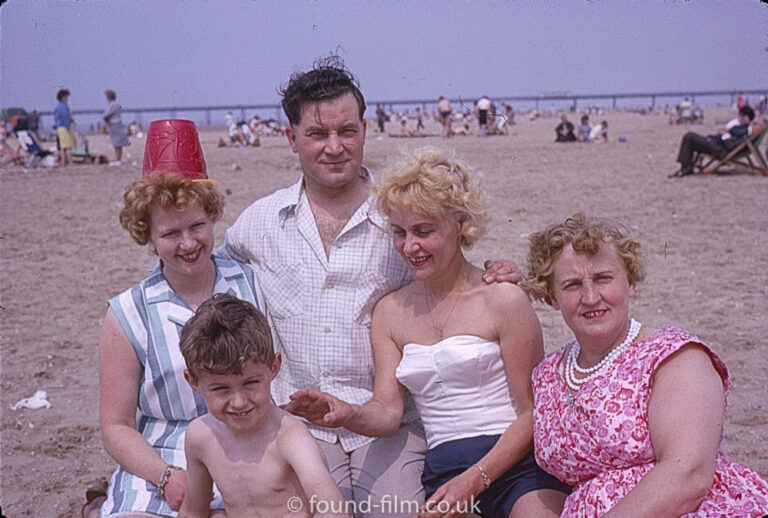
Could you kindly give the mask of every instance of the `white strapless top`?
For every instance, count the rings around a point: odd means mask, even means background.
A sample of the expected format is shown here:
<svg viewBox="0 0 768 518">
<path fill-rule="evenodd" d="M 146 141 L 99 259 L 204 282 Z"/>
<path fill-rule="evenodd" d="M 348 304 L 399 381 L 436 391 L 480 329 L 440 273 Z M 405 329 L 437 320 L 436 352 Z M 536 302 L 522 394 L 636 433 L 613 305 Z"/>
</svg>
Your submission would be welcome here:
<svg viewBox="0 0 768 518">
<path fill-rule="evenodd" d="M 424 426 L 428 447 L 432 448 L 447 441 L 482 435 L 499 435 L 517 418 L 517 407 L 510 393 L 498 341 L 489 341 L 473 335 L 459 335 L 446 338 L 431 346 L 410 343 L 404 346 L 402 358 L 396 370 L 396 379 L 410 391 Z"/>
</svg>

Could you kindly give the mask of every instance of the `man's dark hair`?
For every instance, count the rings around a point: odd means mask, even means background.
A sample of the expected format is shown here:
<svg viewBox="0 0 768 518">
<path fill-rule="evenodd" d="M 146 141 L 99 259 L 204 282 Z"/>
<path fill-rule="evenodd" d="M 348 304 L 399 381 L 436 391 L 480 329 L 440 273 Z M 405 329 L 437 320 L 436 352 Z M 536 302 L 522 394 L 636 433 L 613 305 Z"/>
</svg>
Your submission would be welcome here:
<svg viewBox="0 0 768 518">
<path fill-rule="evenodd" d="M 179 346 L 187 365 L 188 370 L 193 379 L 197 380 L 202 372 L 213 374 L 241 374 L 246 363 L 252 361 L 271 366 L 275 356 L 270 328 L 266 318 L 253 304 L 226 293 L 217 293 L 200 305 L 196 312 L 182 328 Z"/>
<path fill-rule="evenodd" d="M 58 101 L 62 101 L 65 97 L 70 95 L 70 91 L 66 89 L 60 89 L 57 93 L 57 99 Z"/>
<path fill-rule="evenodd" d="M 302 110 L 306 104 L 335 99 L 348 93 L 352 93 L 358 103 L 360 119 L 363 120 L 366 107 L 365 101 L 357 80 L 344 64 L 343 59 L 335 54 L 315 61 L 311 70 L 299 73 L 294 73 L 286 86 L 279 90 L 282 97 L 282 106 L 291 126 L 300 124 Z"/>
<path fill-rule="evenodd" d="M 746 115 L 749 119 L 750 121 L 754 120 L 755 116 L 755 112 L 754 111 L 749 105 L 745 105 L 739 109 L 739 115 Z"/>
</svg>

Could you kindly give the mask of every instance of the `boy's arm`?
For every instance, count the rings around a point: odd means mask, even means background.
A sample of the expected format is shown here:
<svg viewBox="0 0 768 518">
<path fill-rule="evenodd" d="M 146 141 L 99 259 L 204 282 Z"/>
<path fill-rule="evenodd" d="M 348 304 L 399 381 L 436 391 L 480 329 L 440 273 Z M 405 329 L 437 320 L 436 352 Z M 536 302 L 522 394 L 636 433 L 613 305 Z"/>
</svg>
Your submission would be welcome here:
<svg viewBox="0 0 768 518">
<path fill-rule="evenodd" d="M 189 426 L 185 435 L 185 454 L 187 462 L 187 475 L 185 496 L 178 514 L 178 518 L 208 518 L 210 513 L 210 504 L 213 495 L 212 491 L 213 481 L 207 468 L 201 459 L 200 454 L 206 443 L 204 424 L 197 418 Z"/>
<path fill-rule="evenodd" d="M 305 510 L 315 517 L 330 518 L 348 518 L 349 514 L 344 512 L 346 504 L 336 484 L 329 471 L 320 449 L 315 440 L 306 428 L 303 423 L 292 417 L 286 417 L 289 421 L 284 423 L 278 441 L 282 456 L 295 472 L 307 498 L 309 508 Z"/>
</svg>

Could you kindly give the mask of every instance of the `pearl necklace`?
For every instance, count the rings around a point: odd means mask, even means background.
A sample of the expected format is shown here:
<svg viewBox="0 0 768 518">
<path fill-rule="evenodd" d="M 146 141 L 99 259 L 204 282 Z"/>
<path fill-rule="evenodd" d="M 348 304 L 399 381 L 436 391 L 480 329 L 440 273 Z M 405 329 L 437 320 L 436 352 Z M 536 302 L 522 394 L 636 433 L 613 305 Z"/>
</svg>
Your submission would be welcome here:
<svg viewBox="0 0 768 518">
<path fill-rule="evenodd" d="M 565 379 L 568 387 L 574 391 L 578 391 L 581 386 L 596 375 L 604 368 L 615 360 L 615 358 L 630 346 L 638 336 L 641 328 L 641 324 L 635 320 L 631 319 L 629 330 L 625 339 L 622 343 L 607 354 L 600 362 L 593 366 L 588 368 L 583 368 L 578 365 L 577 360 L 580 350 L 580 346 L 578 341 L 574 342 L 569 353 L 566 363 L 565 374 Z M 576 371 L 587 376 L 580 378 L 576 378 Z M 572 405 L 573 399 L 572 396 L 569 400 L 569 404 Z"/>
</svg>

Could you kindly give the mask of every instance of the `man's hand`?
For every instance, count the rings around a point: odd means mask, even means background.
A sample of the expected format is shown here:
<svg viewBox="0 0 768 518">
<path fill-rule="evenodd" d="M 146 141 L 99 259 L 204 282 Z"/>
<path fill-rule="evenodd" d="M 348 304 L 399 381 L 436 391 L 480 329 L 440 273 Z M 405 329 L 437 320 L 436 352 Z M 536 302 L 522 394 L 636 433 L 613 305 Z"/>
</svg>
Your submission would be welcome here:
<svg viewBox="0 0 768 518">
<path fill-rule="evenodd" d="M 508 282 L 516 284 L 522 279 L 522 271 L 513 260 L 506 259 L 500 260 L 488 260 L 484 262 L 485 271 L 483 275 L 483 279 L 485 283 L 490 284 L 496 282 Z"/>
</svg>

